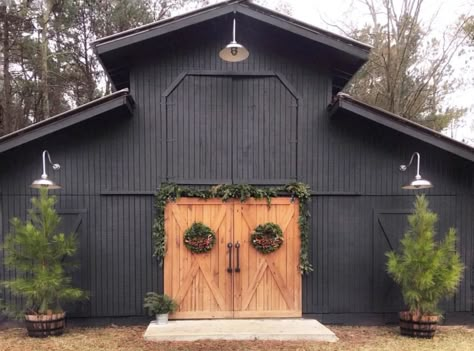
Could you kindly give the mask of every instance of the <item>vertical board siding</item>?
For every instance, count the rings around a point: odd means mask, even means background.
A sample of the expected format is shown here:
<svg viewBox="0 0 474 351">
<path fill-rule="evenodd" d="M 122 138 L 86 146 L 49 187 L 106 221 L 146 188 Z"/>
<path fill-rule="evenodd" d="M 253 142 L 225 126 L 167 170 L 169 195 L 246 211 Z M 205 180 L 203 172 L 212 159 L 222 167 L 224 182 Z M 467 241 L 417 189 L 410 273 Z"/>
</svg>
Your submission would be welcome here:
<svg viewBox="0 0 474 351">
<path fill-rule="evenodd" d="M 183 79 L 166 99 L 167 161 L 167 179 L 173 181 L 187 180 L 190 182 L 204 180 L 218 182 L 224 180 L 231 180 L 235 183 L 275 179 L 287 180 L 296 179 L 297 101 L 277 77 L 241 77 L 233 76 L 223 77 L 189 74 Z"/>
<path fill-rule="evenodd" d="M 465 266 L 465 268 L 459 291 L 456 295 L 455 300 L 455 310 L 460 311 L 468 309 L 474 313 L 474 227 L 474 221 L 472 220 L 474 211 L 474 195 L 469 196 L 467 195 L 456 197 L 456 224 L 455 226 L 458 232 L 458 238 L 457 247 Z"/>
<path fill-rule="evenodd" d="M 260 78 L 256 77 L 233 77 L 233 97 L 232 102 L 234 106 L 233 124 L 233 150 L 235 161 L 232 177 L 234 183 L 241 183 L 250 180 L 280 179 L 285 180 L 296 179 L 296 146 L 297 138 L 296 131 L 297 121 L 297 101 L 280 81 L 275 77 Z"/>
<path fill-rule="evenodd" d="M 313 50 L 292 35 L 252 21 L 240 26 L 239 35 L 251 54 L 248 60 L 234 64 L 221 61 L 217 53 L 229 40 L 227 31 L 221 31 L 226 19 L 216 19 L 208 23 L 180 31 L 168 39 L 165 47 L 152 47 L 135 61 L 130 73 L 130 89 L 136 105 L 133 118 L 114 115 L 87 122 L 32 142 L 0 155 L 1 241 L 9 230 L 9 220 L 13 215 L 25 218 L 30 196 L 35 193 L 28 185 L 41 174 L 41 151 L 48 148 L 54 161 L 63 165 L 59 172 L 47 171 L 51 178 L 64 187 L 58 192 L 61 209 L 86 209 L 80 231 L 82 268 L 75 277 L 91 296 L 90 300 L 77 309 L 77 315 L 92 317 L 142 315 L 142 298 L 147 291 L 163 291 L 162 269 L 152 255 L 151 231 L 154 213 L 152 193 L 166 180 L 198 184 L 224 182 L 279 184 L 295 179 L 309 184 L 315 194 L 311 201 L 311 258 L 316 271 L 303 278 L 303 312 L 312 314 L 367 313 L 397 310 L 397 303 L 389 304 L 386 299 L 397 295 L 384 271 L 384 252 L 388 249 L 374 216 L 378 217 L 395 242 L 403 233 L 406 217 L 395 210 L 411 209 L 415 193 L 400 188 L 416 174 L 414 167 L 403 173 L 398 171 L 398 165 L 408 162 L 413 151 L 421 152 L 421 174 L 436 185 L 427 192 L 434 210 L 439 212 L 441 234 L 452 224 L 459 230 L 458 246 L 466 268 L 459 292 L 442 307 L 449 311 L 473 311 L 474 259 L 474 200 L 473 163 L 384 127 L 350 114 L 330 120 L 326 111 L 331 99 L 332 65 L 323 49 Z M 219 71 L 224 75 L 188 75 L 165 97 L 165 92 L 181 74 L 197 70 Z M 286 79 L 298 95 L 298 100 L 276 75 Z M 15 275 L 1 265 L 0 280 Z M 274 74 L 262 76 L 254 75 L 263 72 Z M 280 40 L 267 40 L 277 34 Z"/>
<path fill-rule="evenodd" d="M 304 280 L 304 303 L 307 313 L 348 313 L 395 312 L 403 308 L 399 290 L 385 272 L 386 252 L 390 250 L 381 227 L 390 240 L 393 249 L 398 249 L 400 240 L 408 225 L 406 215 L 412 211 L 413 196 L 375 196 L 371 197 L 315 196 L 312 201 L 312 230 L 311 243 L 315 272 Z M 456 196 L 437 197 L 430 197 L 430 207 L 439 214 L 438 239 L 442 237 L 459 216 L 455 211 Z M 466 273 L 457 297 L 443 304 L 442 308 L 447 312 L 462 311 L 470 311 L 471 306 L 467 298 L 471 293 L 466 291 L 466 284 L 470 286 L 470 279 Z M 460 252 L 465 263 L 470 262 L 469 252 L 472 247 L 472 232 L 459 230 Z M 461 220 L 466 220 L 463 213 Z"/>
<path fill-rule="evenodd" d="M 166 99 L 167 163 L 167 178 L 171 181 L 181 179 L 230 179 L 232 172 L 232 118 L 229 94 L 231 94 L 231 79 L 224 77 L 199 77 L 189 76 L 184 79 Z"/>
<path fill-rule="evenodd" d="M 68 308 L 71 316 L 92 317 L 121 316 L 139 315 L 143 313 L 142 305 L 144 296 L 147 291 L 159 291 L 162 287 L 162 273 L 156 258 L 152 257 L 151 230 L 153 211 L 151 197 L 79 196 L 59 195 L 57 209 L 62 218 L 60 229 L 68 233 L 76 225 L 78 217 L 82 218 L 77 232 L 79 244 L 79 250 L 76 257 L 80 264 L 78 271 L 73 273 L 73 282 L 89 292 L 90 296 L 89 300 Z M 30 207 L 29 196 L 2 196 L 2 219 L 16 217 L 25 218 L 26 209 Z M 10 231 L 8 221 L 2 220 L 0 241 L 3 241 L 4 235 Z M 15 272 L 8 271 L 2 264 L 1 279 L 7 279 L 14 276 Z M 11 300 L 10 295 L 4 291 L 6 300 Z M 0 252 L 0 260 L 3 260 L 3 252 Z"/>
</svg>

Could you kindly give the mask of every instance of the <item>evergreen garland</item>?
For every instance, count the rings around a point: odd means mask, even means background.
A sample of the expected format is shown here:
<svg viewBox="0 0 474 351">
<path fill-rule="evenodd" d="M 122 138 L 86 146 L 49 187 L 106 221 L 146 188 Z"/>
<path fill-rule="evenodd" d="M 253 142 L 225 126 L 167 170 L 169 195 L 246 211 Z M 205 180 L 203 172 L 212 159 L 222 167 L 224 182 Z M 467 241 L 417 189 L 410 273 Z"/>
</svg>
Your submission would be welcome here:
<svg viewBox="0 0 474 351">
<path fill-rule="evenodd" d="M 261 224 L 256 227 L 254 232 L 251 235 L 251 243 L 256 250 L 264 254 L 268 254 L 273 252 L 279 249 L 283 243 L 283 233 L 279 225 L 269 222 L 270 223 Z"/>
<path fill-rule="evenodd" d="M 312 273 L 313 269 L 309 259 L 309 223 L 310 213 L 308 207 L 308 202 L 310 198 L 310 190 L 308 185 L 298 182 L 297 182 L 278 187 L 263 187 L 261 188 L 250 185 L 244 184 L 217 185 L 206 189 L 198 189 L 190 187 L 178 185 L 173 183 L 163 183 L 159 190 L 157 191 L 155 199 L 155 206 L 156 214 L 153 226 L 154 255 L 160 260 L 161 265 L 166 253 L 166 246 L 165 223 L 164 213 L 166 204 L 170 201 L 175 201 L 181 197 L 191 197 L 204 199 L 219 198 L 224 202 L 230 199 L 237 199 L 244 203 L 248 198 L 262 199 L 266 199 L 268 204 L 271 205 L 271 199 L 280 195 L 289 195 L 293 201 L 299 199 L 299 217 L 298 221 L 300 232 L 301 243 L 299 268 L 302 274 Z"/>
<path fill-rule="evenodd" d="M 215 244 L 216 238 L 215 234 L 211 228 L 199 222 L 195 222 L 185 231 L 183 241 L 185 246 L 191 251 L 198 254 L 207 252 L 211 250 Z"/>
</svg>

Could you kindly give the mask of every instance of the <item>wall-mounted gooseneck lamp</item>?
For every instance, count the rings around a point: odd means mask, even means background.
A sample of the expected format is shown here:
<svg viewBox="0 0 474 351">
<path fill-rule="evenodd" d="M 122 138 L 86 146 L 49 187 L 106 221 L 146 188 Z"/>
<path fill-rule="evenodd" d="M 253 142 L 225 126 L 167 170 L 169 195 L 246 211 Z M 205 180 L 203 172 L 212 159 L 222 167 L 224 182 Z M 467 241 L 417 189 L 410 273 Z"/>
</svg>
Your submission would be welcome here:
<svg viewBox="0 0 474 351">
<path fill-rule="evenodd" d="M 236 38 L 236 21 L 234 16 L 233 23 L 233 38 L 231 42 L 224 48 L 219 52 L 219 55 L 222 60 L 230 62 L 237 62 L 242 61 L 248 58 L 249 54 L 248 50 L 241 44 L 237 43 Z"/>
<path fill-rule="evenodd" d="M 413 180 L 408 184 L 403 186 L 402 188 L 405 189 L 421 189 L 432 188 L 433 186 L 431 182 L 427 180 L 422 178 L 420 174 L 420 154 L 416 151 L 411 157 L 410 161 L 409 161 L 408 165 L 400 165 L 400 171 L 405 171 L 409 168 L 413 161 L 415 156 L 417 157 L 417 172 L 414 180 Z"/>
<path fill-rule="evenodd" d="M 61 187 L 48 178 L 48 176 L 46 172 L 46 155 L 48 158 L 48 160 L 54 171 L 60 169 L 60 165 L 51 161 L 50 153 L 46 150 L 44 150 L 42 154 L 43 170 L 43 172 L 40 179 L 35 180 L 31 185 L 31 188 L 35 188 L 38 189 L 42 188 L 51 189 L 60 189 Z"/>
</svg>

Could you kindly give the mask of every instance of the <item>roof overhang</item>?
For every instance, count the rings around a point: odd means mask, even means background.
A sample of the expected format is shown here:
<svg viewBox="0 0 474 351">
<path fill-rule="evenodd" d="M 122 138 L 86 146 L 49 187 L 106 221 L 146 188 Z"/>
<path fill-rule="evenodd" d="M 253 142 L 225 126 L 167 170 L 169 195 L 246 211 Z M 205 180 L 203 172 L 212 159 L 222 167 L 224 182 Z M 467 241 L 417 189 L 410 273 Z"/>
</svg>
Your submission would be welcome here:
<svg viewBox="0 0 474 351">
<path fill-rule="evenodd" d="M 336 118 L 347 113 L 365 118 L 369 120 L 392 129 L 409 136 L 420 140 L 468 160 L 474 162 L 474 148 L 466 144 L 451 138 L 431 129 L 379 108 L 374 107 L 357 100 L 345 94 L 340 94 L 335 102 L 328 108 L 330 118 Z"/>
<path fill-rule="evenodd" d="M 336 56 L 347 56 L 348 60 L 354 63 L 347 73 L 350 77 L 366 62 L 371 47 L 355 40 L 329 32 L 260 6 L 245 0 L 235 0 L 231 1 L 225 1 L 178 16 L 149 24 L 103 38 L 94 42 L 93 46 L 100 60 L 117 88 L 127 87 L 127 72 L 128 58 L 137 53 L 132 49 L 139 45 L 179 30 L 223 16 L 233 14 L 237 16 L 244 16 L 294 34 L 302 38 L 306 38 L 318 45 L 322 45 L 335 51 Z M 118 56 L 123 59 L 117 60 Z"/>
<path fill-rule="evenodd" d="M 57 115 L 43 121 L 31 125 L 27 127 L 1 137 L 0 140 L 0 153 L 4 152 L 29 142 L 85 121 L 111 114 L 131 116 L 133 112 L 134 101 L 129 94 L 128 90 L 124 89 L 82 105 L 76 108 Z"/>
</svg>

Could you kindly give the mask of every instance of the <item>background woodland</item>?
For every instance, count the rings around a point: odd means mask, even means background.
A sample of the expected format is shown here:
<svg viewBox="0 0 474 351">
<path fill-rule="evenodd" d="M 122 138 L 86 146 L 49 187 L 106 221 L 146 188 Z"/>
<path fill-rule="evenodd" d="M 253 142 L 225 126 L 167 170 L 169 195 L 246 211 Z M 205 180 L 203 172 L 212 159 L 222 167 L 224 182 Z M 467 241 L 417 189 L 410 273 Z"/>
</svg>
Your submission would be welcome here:
<svg viewBox="0 0 474 351">
<path fill-rule="evenodd" d="M 112 87 L 91 48 L 91 43 L 96 39 L 216 2 L 210 0 L 4 0 L 0 4 L 0 135 L 6 134 L 88 102 L 111 92 Z M 338 30 L 353 38 L 373 46 L 368 62 L 347 86 L 346 91 L 360 100 L 387 110 L 436 130 L 442 130 L 459 119 L 467 111 L 447 103 L 449 95 L 462 84 L 472 84 L 473 73 L 465 79 L 453 78 L 452 60 L 464 55 L 467 67 L 472 64 L 469 54 L 474 44 L 474 17 L 467 13 L 441 35 L 434 35 L 429 23 L 423 22 L 423 0 L 401 0 L 396 7 L 391 0 L 356 0 L 357 4 L 366 8 L 369 20 L 364 24 L 349 28 L 340 26 Z M 263 0 L 257 3 L 291 15 L 291 2 Z"/>
</svg>

